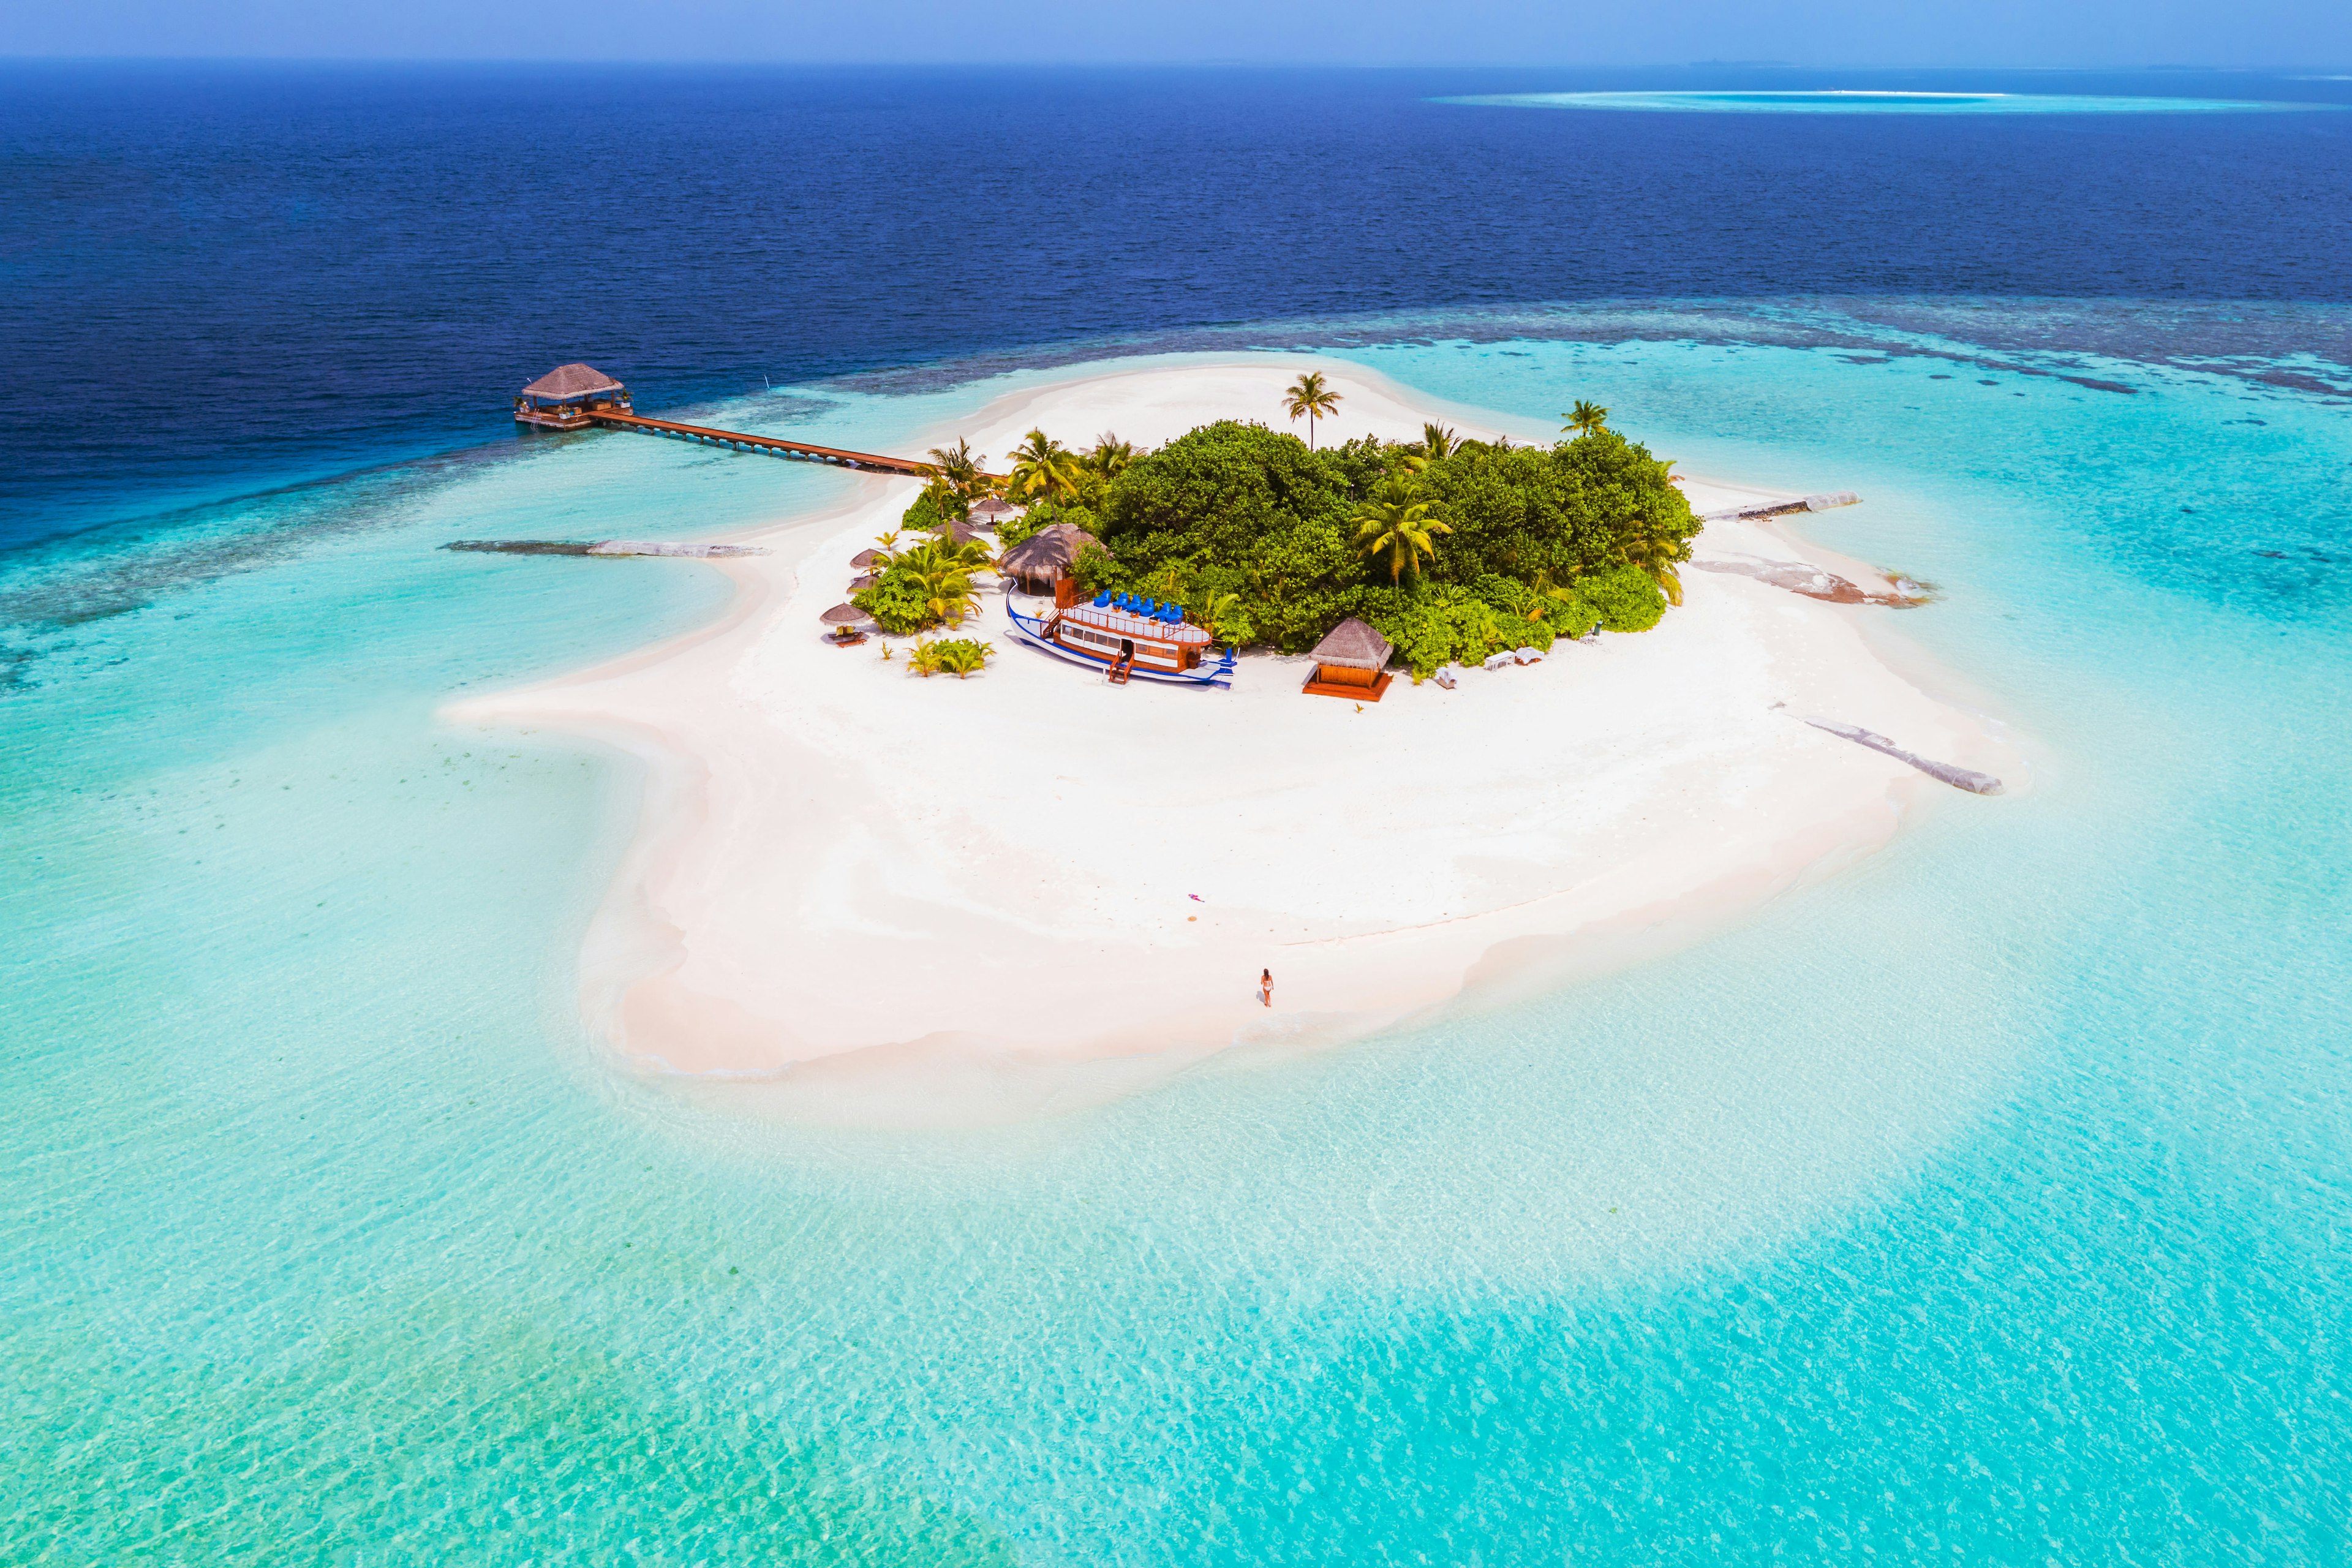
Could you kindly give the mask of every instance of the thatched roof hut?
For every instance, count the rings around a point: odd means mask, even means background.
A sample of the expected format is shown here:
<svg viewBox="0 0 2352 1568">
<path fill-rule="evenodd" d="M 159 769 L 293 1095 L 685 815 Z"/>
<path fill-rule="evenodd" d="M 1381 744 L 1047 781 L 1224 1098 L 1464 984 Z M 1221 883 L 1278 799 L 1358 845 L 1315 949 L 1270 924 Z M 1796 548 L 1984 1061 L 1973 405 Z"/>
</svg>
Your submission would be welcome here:
<svg viewBox="0 0 2352 1568">
<path fill-rule="evenodd" d="M 1392 652 L 1392 646 L 1373 628 L 1361 620 L 1351 617 L 1339 623 L 1313 648 L 1311 656 L 1318 667 L 1378 671 L 1385 667 Z"/>
<path fill-rule="evenodd" d="M 521 392 L 524 396 L 560 402 L 625 391 L 623 384 L 585 363 L 574 363 L 561 366 L 527 385 Z"/>
<path fill-rule="evenodd" d="M 1025 589 L 1035 592 L 1050 591 L 1052 584 L 1067 575 L 1082 550 L 1099 542 L 1072 523 L 1054 523 L 1003 552 L 997 568 L 1002 576 L 1019 579 Z"/>
<path fill-rule="evenodd" d="M 1379 702 L 1393 678 L 1385 668 L 1393 647 L 1380 634 L 1363 621 L 1350 617 L 1337 625 L 1311 651 L 1315 670 L 1302 689 L 1307 694 L 1349 698 L 1360 702 Z"/>
</svg>

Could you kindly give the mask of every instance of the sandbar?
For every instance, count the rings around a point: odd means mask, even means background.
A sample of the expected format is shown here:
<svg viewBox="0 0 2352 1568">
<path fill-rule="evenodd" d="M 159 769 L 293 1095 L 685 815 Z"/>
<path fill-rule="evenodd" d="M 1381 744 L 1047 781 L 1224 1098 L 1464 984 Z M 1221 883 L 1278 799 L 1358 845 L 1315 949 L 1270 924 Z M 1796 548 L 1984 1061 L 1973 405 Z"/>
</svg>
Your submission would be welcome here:
<svg viewBox="0 0 2352 1568">
<path fill-rule="evenodd" d="M 897 523 L 918 481 L 864 477 L 848 502 L 730 539 L 769 552 L 688 567 L 728 573 L 740 591 L 719 623 L 612 665 L 451 708 L 451 722 L 581 735 L 644 764 L 643 824 L 582 952 L 582 1007 L 622 1069 L 727 1088 L 742 1103 L 790 1117 L 888 1126 L 972 1124 L 1078 1108 L 1206 1064 L 1328 1046 L 1456 1008 L 1490 1005 L 1695 940 L 1885 844 L 1916 809 L 1998 809 L 1802 721 L 1820 715 L 1892 737 L 1913 752 L 1999 775 L 2022 766 L 1998 723 L 1914 685 L 1879 656 L 1865 618 L 1916 613 L 1822 603 L 1741 574 L 1685 571 L 1685 602 L 1651 632 L 1561 644 L 1540 664 L 1467 672 L 1454 690 L 1398 678 L 1377 705 L 1302 695 L 1307 659 L 1248 653 L 1230 690 L 1119 686 L 1013 642 L 993 589 L 971 634 L 996 644 L 984 675 L 915 679 L 903 657 L 828 645 L 817 616 L 844 598 L 852 556 Z M 1322 370 L 1344 398 L 1320 437 L 1415 439 L 1426 417 L 1471 434 L 1543 438 L 1529 424 L 1419 396 L 1349 363 L 1274 357 L 1097 367 L 1002 398 L 949 431 L 999 458 L 1034 425 L 1078 447 L 1108 431 L 1148 447 L 1221 416 L 1283 423 L 1276 395 L 1304 367 Z M 1717 521 L 1695 542 L 1698 559 L 1801 561 L 1892 591 L 1868 565 L 1813 548 L 1780 523 Z M 1779 498 L 1778 493 L 1685 477 L 1685 492 L 1702 513 Z M 1276 976 L 1272 1009 L 1255 993 L 1264 968 Z"/>
</svg>

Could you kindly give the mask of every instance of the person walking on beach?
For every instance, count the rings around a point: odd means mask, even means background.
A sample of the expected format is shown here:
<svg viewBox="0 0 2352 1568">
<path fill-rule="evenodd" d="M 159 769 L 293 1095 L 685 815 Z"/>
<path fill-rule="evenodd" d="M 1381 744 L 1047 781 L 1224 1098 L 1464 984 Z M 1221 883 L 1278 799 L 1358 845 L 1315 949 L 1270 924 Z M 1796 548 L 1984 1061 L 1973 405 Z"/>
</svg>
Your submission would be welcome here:
<svg viewBox="0 0 2352 1568">
<path fill-rule="evenodd" d="M 1271 1000 L 1272 982 L 1270 969 L 1265 969 L 1262 971 L 1259 989 L 1260 997 L 1263 1005 L 1271 1008 Z"/>
</svg>

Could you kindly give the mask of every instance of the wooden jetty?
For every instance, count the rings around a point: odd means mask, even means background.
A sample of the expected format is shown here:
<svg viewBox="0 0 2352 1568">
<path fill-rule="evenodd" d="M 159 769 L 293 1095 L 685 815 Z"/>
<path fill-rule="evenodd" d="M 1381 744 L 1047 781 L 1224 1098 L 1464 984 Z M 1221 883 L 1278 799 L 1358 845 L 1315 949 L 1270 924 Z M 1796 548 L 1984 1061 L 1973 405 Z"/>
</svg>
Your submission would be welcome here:
<svg viewBox="0 0 2352 1568">
<path fill-rule="evenodd" d="M 593 423 L 617 428 L 627 428 L 739 450 L 763 452 L 791 459 L 819 462 L 845 468 L 926 479 L 932 473 L 929 466 L 909 459 L 828 447 L 778 438 L 728 431 L 613 411 L 592 411 L 586 417 Z"/>
<path fill-rule="evenodd" d="M 835 448 L 637 416 L 624 384 L 589 365 L 575 363 L 562 366 L 526 386 L 516 400 L 515 416 L 520 424 L 555 430 L 577 430 L 594 426 L 630 429 L 741 451 L 760 452 L 792 459 L 907 477 L 931 478 L 934 470 L 928 465 L 909 459 Z"/>
</svg>

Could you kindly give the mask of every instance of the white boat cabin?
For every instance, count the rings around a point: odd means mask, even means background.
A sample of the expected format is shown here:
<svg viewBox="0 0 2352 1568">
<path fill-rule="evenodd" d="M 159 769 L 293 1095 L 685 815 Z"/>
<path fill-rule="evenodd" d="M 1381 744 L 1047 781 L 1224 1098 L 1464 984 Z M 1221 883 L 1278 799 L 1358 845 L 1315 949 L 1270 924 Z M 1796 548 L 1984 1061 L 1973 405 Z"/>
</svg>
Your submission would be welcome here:
<svg viewBox="0 0 2352 1568">
<path fill-rule="evenodd" d="M 1061 608 L 1049 625 L 1048 635 L 1065 647 L 1114 667 L 1178 674 L 1198 668 L 1212 644 L 1208 629 L 1184 622 L 1181 609 L 1133 595 L 1105 593 L 1087 602 Z"/>
</svg>

